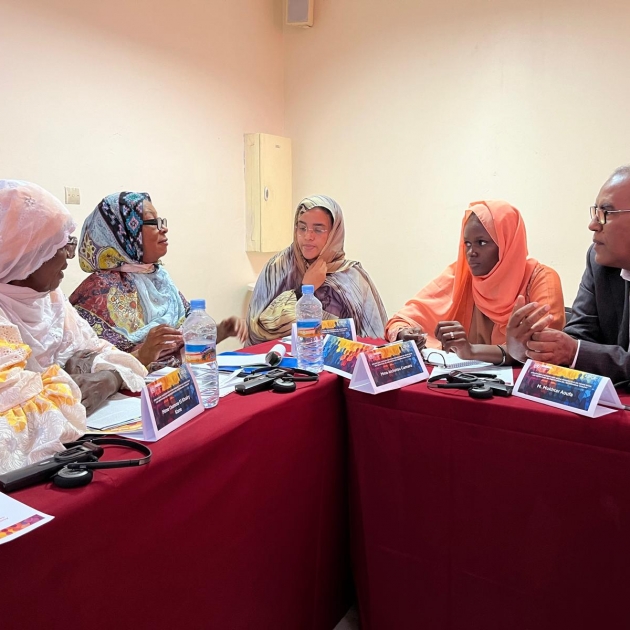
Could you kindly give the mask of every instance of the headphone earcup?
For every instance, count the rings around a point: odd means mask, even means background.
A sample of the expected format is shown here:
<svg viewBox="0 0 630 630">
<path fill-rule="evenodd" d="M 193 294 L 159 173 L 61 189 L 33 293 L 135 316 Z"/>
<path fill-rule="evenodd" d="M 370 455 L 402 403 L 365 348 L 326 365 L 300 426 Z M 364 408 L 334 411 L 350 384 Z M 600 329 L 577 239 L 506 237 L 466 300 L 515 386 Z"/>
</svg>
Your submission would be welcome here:
<svg viewBox="0 0 630 630">
<path fill-rule="evenodd" d="M 53 483 L 57 486 L 63 488 L 75 488 L 84 486 L 92 482 L 93 474 L 92 470 L 86 469 L 80 469 L 74 470 L 64 467 L 53 477 Z"/>
<path fill-rule="evenodd" d="M 273 391 L 279 393 L 290 393 L 296 391 L 296 385 L 295 381 L 291 380 L 287 380 L 280 378 L 274 381 L 272 385 Z"/>
<path fill-rule="evenodd" d="M 491 388 L 486 385 L 480 385 L 482 386 L 473 387 L 467 390 L 470 397 L 477 399 L 489 399 L 493 398 L 493 392 Z"/>
</svg>

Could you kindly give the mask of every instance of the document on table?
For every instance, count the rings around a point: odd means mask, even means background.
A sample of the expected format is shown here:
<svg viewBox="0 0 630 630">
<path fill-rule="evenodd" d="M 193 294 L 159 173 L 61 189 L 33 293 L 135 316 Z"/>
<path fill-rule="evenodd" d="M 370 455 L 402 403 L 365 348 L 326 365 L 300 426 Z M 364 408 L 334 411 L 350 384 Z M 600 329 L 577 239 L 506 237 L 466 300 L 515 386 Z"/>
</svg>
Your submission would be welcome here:
<svg viewBox="0 0 630 630">
<path fill-rule="evenodd" d="M 425 348 L 421 350 L 424 361 L 430 364 L 438 366 L 442 368 L 457 369 L 483 367 L 494 367 L 492 363 L 474 360 L 463 360 L 454 353 L 448 352 L 441 350 L 429 348 Z"/>
<path fill-rule="evenodd" d="M 256 355 L 244 353 L 232 353 L 228 354 L 222 354 L 217 356 L 217 360 L 219 368 L 226 367 L 245 367 L 255 365 L 267 365 L 266 360 L 266 354 L 256 354 Z"/>
<path fill-rule="evenodd" d="M 88 428 L 99 430 L 104 430 L 128 424 L 131 421 L 141 418 L 141 399 L 138 397 L 132 397 L 119 393 L 109 398 L 103 406 L 99 408 L 87 418 L 87 424 Z"/>
<path fill-rule="evenodd" d="M 35 510 L 24 504 L 0 492 L 0 545 L 15 539 L 52 520 L 54 517 Z"/>
<path fill-rule="evenodd" d="M 219 394 L 221 398 L 235 391 L 235 386 L 238 384 L 243 382 L 244 378 L 236 376 L 240 372 L 237 371 L 229 373 L 225 373 L 219 372 Z"/>
</svg>

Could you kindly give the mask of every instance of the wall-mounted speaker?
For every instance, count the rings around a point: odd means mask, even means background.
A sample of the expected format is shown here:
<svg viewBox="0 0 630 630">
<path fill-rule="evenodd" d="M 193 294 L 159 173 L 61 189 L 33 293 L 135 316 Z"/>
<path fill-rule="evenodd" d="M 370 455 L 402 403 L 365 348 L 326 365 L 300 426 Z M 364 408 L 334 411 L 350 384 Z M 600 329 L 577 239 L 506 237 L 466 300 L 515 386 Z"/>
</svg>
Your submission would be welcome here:
<svg viewBox="0 0 630 630">
<path fill-rule="evenodd" d="M 314 0 L 286 0 L 286 24 L 291 26 L 308 27 L 313 27 L 313 8 Z"/>
</svg>

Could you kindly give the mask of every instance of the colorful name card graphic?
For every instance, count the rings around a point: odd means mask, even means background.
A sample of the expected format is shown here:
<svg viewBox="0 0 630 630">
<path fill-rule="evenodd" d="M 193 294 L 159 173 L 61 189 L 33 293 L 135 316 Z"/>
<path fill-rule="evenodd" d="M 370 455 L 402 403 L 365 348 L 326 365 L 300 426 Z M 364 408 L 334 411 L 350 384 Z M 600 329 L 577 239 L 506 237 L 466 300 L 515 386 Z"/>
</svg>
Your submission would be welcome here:
<svg viewBox="0 0 630 630">
<path fill-rule="evenodd" d="M 623 408 L 616 391 L 609 378 L 572 369 L 528 360 L 516 382 L 513 394 L 523 398 L 590 417 L 599 417 Z"/>
<path fill-rule="evenodd" d="M 322 335 L 330 335 L 347 339 L 352 341 L 356 341 L 356 330 L 353 318 L 346 318 L 344 319 L 322 320 L 321 327 L 321 331 Z M 295 354 L 294 349 L 297 348 L 297 325 L 295 322 L 292 326 L 291 337 L 292 353 Z"/>
<path fill-rule="evenodd" d="M 356 341 L 356 331 L 354 321 L 352 318 L 344 318 L 346 319 L 326 320 L 322 320 L 322 334 L 326 335 L 330 335 L 347 339 L 352 341 Z"/>
<path fill-rule="evenodd" d="M 428 372 L 416 344 L 412 341 L 398 341 L 384 346 L 374 347 L 361 353 L 358 359 L 351 379 L 350 388 L 361 392 L 374 394 L 400 388 L 415 383 L 420 382 L 428 378 Z"/>
<path fill-rule="evenodd" d="M 156 441 L 182 425 L 199 414 L 204 410 L 196 382 L 187 365 L 184 364 L 178 368 L 145 385 L 141 394 L 142 416 L 142 436 L 136 435 L 132 436 L 145 441 Z"/>
<path fill-rule="evenodd" d="M 328 335 L 324 338 L 323 349 L 323 358 L 324 370 L 334 373 L 349 379 L 351 378 L 359 356 L 364 352 L 373 348 L 374 346 L 367 344 L 338 337 L 332 335 Z"/>
</svg>

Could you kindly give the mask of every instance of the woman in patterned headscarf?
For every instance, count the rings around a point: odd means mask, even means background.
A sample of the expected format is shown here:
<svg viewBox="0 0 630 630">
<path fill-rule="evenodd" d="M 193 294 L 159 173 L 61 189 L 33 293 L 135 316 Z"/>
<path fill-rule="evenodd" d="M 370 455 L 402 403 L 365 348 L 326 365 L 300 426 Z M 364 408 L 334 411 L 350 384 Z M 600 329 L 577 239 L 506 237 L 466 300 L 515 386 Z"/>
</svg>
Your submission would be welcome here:
<svg viewBox="0 0 630 630">
<path fill-rule="evenodd" d="M 63 449 L 62 443 L 77 439 L 86 431 L 86 415 L 122 387 L 135 391 L 141 390 L 146 370 L 135 358 L 97 337 L 92 330 L 77 314 L 59 288 L 68 259 L 74 256 L 77 241 L 71 234 L 76 226 L 64 205 L 47 191 L 31 183 L 11 180 L 0 180 L 0 473 L 39 461 Z"/>
<path fill-rule="evenodd" d="M 84 222 L 79 245 L 79 259 L 81 268 L 91 275 L 70 295 L 70 301 L 98 335 L 122 350 L 130 352 L 152 371 L 165 366 L 176 366 L 181 363 L 182 335 L 178 328 L 189 312 L 189 304 L 177 289 L 161 262 L 168 249 L 167 221 L 158 217 L 147 193 L 123 192 L 106 196 Z M 243 321 L 232 316 L 218 324 L 217 342 L 231 336 L 237 336 L 244 342 L 246 329 Z"/>
<path fill-rule="evenodd" d="M 345 258 L 344 245 L 345 231 L 342 211 L 336 201 L 326 196 L 318 195 L 303 199 L 296 210 L 294 222 L 294 239 L 292 244 L 269 261 L 261 273 L 256 283 L 248 312 L 249 342 L 253 344 L 282 337 L 290 333 L 292 324 L 296 321 L 296 304 L 301 295 L 301 285 L 314 284 L 316 297 L 323 303 L 324 319 L 354 318 L 357 335 L 365 337 L 382 338 L 387 317 L 379 294 L 369 276 L 359 263 Z"/>
</svg>

